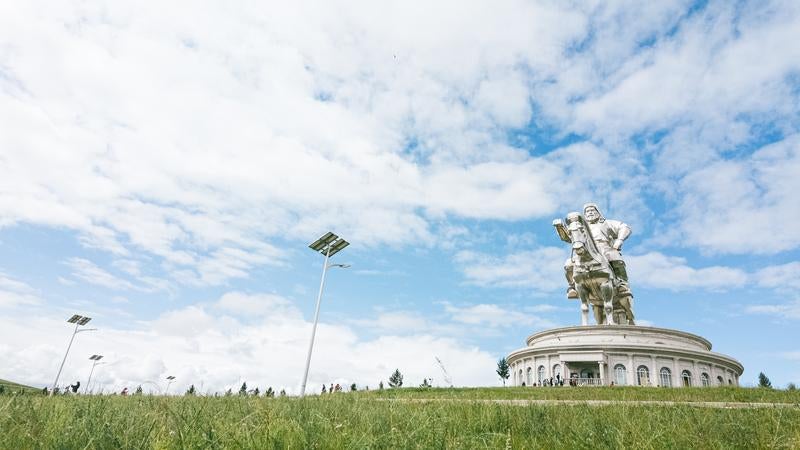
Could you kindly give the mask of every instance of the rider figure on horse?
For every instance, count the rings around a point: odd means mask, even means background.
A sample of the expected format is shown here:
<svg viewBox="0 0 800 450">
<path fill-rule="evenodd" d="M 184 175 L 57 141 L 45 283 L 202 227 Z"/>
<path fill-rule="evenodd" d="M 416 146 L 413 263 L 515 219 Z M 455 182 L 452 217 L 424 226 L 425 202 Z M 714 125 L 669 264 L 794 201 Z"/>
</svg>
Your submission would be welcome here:
<svg viewBox="0 0 800 450">
<path fill-rule="evenodd" d="M 589 225 L 590 232 L 598 250 L 604 254 L 610 265 L 616 277 L 620 282 L 618 286 L 618 295 L 631 295 L 625 264 L 620 253 L 623 243 L 631 234 L 631 228 L 621 221 L 605 219 L 595 203 L 586 203 L 583 208 L 584 216 Z M 569 286 L 567 292 L 567 298 L 579 298 L 573 275 L 574 264 L 572 258 L 566 260 L 565 267 L 566 276 Z"/>
</svg>

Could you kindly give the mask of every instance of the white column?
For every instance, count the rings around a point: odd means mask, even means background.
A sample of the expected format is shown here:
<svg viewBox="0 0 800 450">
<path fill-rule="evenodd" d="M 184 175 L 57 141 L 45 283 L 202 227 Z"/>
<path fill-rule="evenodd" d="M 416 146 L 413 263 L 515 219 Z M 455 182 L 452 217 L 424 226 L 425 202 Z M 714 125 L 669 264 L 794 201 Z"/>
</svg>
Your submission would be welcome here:
<svg viewBox="0 0 800 450">
<path fill-rule="evenodd" d="M 677 363 L 677 358 L 673 357 L 672 360 L 672 381 L 673 387 L 677 387 L 682 386 L 682 381 L 675 382 L 677 381 L 675 380 L 680 380 L 680 375 L 678 374 Z"/>
<path fill-rule="evenodd" d="M 658 386 L 659 378 L 655 361 L 655 357 L 651 355 L 650 374 L 650 382 L 651 386 Z"/>
<path fill-rule="evenodd" d="M 694 360 L 692 362 L 693 366 L 692 381 L 692 385 L 695 386 L 702 386 L 701 376 L 699 372 L 698 371 L 698 367 L 697 362 L 698 361 Z"/>
<path fill-rule="evenodd" d="M 513 363 L 510 365 L 510 369 L 512 373 L 512 379 L 511 377 L 512 386 L 516 386 L 516 380 L 517 376 L 515 368 L 515 363 Z"/>
<path fill-rule="evenodd" d="M 629 354 L 628 362 L 627 381 L 628 385 L 634 385 L 637 383 L 635 382 L 636 368 L 634 362 L 633 354 Z"/>
<path fill-rule="evenodd" d="M 551 359 L 551 355 L 548 354 L 546 358 L 546 368 L 545 375 L 548 380 L 549 380 L 549 378 L 554 376 L 554 374 L 552 374 Z"/>
<path fill-rule="evenodd" d="M 598 362 L 600 381 L 601 386 L 602 385 L 606 385 L 605 376 L 605 364 L 602 360 Z"/>
</svg>

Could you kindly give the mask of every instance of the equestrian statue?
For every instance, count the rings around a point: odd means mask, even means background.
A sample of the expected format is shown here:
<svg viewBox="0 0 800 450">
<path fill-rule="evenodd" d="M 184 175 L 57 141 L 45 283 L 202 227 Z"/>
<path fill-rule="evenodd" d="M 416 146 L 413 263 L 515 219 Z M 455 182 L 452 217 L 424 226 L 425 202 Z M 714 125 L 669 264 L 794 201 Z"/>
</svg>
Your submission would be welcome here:
<svg viewBox="0 0 800 450">
<path fill-rule="evenodd" d="M 625 263 L 621 256 L 622 243 L 631 235 L 631 228 L 623 222 L 605 219 L 595 203 L 587 203 L 584 207 L 583 214 L 572 212 L 563 220 L 559 219 L 552 221 L 558 235 L 564 241 L 571 244 L 572 250 L 570 258 L 565 262 L 565 272 L 568 283 L 567 297 L 581 299 L 581 322 L 584 326 L 588 325 L 588 312 L 591 304 L 596 323 L 609 325 L 622 324 L 634 325 L 633 296 L 629 286 Z"/>
</svg>

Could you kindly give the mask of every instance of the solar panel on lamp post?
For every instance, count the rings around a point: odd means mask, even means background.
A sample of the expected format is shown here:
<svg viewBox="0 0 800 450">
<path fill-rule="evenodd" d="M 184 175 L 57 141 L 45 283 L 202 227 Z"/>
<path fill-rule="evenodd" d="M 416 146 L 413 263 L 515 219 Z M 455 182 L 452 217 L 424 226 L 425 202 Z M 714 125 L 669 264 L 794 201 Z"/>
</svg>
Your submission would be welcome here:
<svg viewBox="0 0 800 450">
<path fill-rule="evenodd" d="M 94 354 L 96 355 L 92 355 L 89 359 L 93 361 L 92 367 L 84 391 L 85 394 L 89 392 L 89 388 L 94 369 L 99 362 L 104 356 L 102 355 L 98 355 Z"/>
<path fill-rule="evenodd" d="M 301 388 L 300 397 L 304 396 L 313 348 L 316 330 L 318 322 L 322 294 L 326 277 L 327 269 L 333 267 L 347 268 L 350 265 L 342 264 L 329 264 L 329 258 L 342 250 L 350 243 L 331 232 L 328 232 L 313 243 L 309 245 L 311 249 L 324 255 L 325 257 L 321 281 L 316 304 L 314 320 L 304 374 Z"/>
<path fill-rule="evenodd" d="M 78 327 L 85 325 L 92 319 L 88 317 L 75 314 L 71 318 L 66 321 L 69 323 L 74 323 L 75 327 L 68 346 L 52 387 L 50 395 L 53 395 L 57 386 L 58 381 L 72 344 L 77 333 L 85 331 L 94 331 L 97 329 L 85 329 L 79 330 Z"/>
<path fill-rule="evenodd" d="M 169 381 L 168 382 L 167 386 L 165 390 L 165 395 L 168 395 L 169 388 L 171 383 L 173 382 L 176 377 L 171 375 L 165 378 Z"/>
</svg>

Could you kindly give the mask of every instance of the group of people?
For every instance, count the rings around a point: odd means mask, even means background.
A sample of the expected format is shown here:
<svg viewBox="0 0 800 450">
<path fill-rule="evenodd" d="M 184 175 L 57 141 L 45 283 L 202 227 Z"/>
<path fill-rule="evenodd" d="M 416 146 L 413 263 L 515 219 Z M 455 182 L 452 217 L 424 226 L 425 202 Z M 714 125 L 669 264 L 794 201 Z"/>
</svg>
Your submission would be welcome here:
<svg viewBox="0 0 800 450">
<path fill-rule="evenodd" d="M 325 383 L 324 385 L 323 383 L 321 392 L 322 394 L 329 393 L 340 392 L 342 391 L 342 387 L 338 383 L 334 385 L 332 382 L 329 389 L 326 389 Z"/>
<path fill-rule="evenodd" d="M 532 387 L 564 386 L 564 381 L 560 374 L 556 374 L 556 377 L 545 378 L 530 385 Z M 522 386 L 526 386 L 526 382 L 522 382 Z"/>
<path fill-rule="evenodd" d="M 68 386 L 62 390 L 56 387 L 54 393 L 57 394 L 61 393 L 62 394 L 77 394 L 79 389 L 81 385 L 80 381 L 76 381 L 75 384 L 66 385 Z M 46 387 L 41 390 L 44 395 L 50 395 L 50 390 Z"/>
<path fill-rule="evenodd" d="M 58 388 L 55 389 L 55 394 L 77 394 L 81 384 L 79 380 L 74 384 L 68 385 L 65 389 L 61 390 Z M 128 388 L 125 386 L 119 394 L 119 395 L 126 396 L 128 395 Z M 46 386 L 42 390 L 42 395 L 50 395 L 50 391 Z"/>
</svg>

